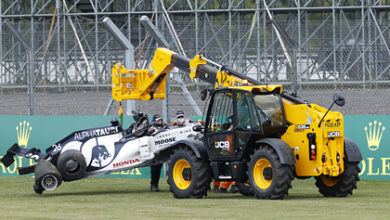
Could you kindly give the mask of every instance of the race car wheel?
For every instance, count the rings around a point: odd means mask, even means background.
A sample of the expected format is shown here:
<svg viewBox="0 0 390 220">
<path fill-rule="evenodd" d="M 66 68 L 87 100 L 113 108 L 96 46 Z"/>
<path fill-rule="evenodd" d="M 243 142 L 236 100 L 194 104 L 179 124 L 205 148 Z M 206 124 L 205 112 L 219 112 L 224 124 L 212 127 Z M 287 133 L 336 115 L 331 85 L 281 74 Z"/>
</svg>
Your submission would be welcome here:
<svg viewBox="0 0 390 220">
<path fill-rule="evenodd" d="M 34 183 L 33 188 L 35 192 L 35 193 L 40 194 L 42 194 L 44 190 L 42 187 L 43 186 L 37 186 L 36 183 Z"/>
<path fill-rule="evenodd" d="M 49 191 L 51 191 L 57 188 L 59 181 L 58 182 L 58 177 L 54 174 L 48 174 L 44 176 L 41 179 L 40 183 L 43 189 Z"/>
<path fill-rule="evenodd" d="M 43 194 L 42 193 L 44 190 L 51 191 L 56 189 L 60 184 L 61 178 L 55 173 L 48 173 L 38 178 L 36 178 L 34 186 L 34 191 L 39 194 Z"/>
<path fill-rule="evenodd" d="M 188 148 L 183 147 L 176 150 L 172 155 L 169 166 L 168 182 L 170 186 L 170 190 L 176 198 L 201 198 L 207 194 L 207 190 L 211 180 L 209 173 L 209 163 L 204 159 L 196 157 L 193 151 Z"/>
<path fill-rule="evenodd" d="M 236 184 L 238 188 L 240 193 L 245 196 L 253 196 L 254 194 L 249 183 L 236 182 Z"/>
<path fill-rule="evenodd" d="M 86 162 L 83 155 L 79 151 L 75 150 L 67 150 L 60 155 L 58 159 L 57 166 L 58 169 L 61 174 L 63 179 L 66 181 L 72 181 L 80 179 L 84 177 L 86 170 Z"/>
<path fill-rule="evenodd" d="M 359 176 L 360 168 L 358 167 L 358 163 L 353 163 L 344 161 L 344 172 L 337 177 L 333 177 L 322 175 L 316 178 L 316 183 L 315 183 L 318 188 L 320 193 L 327 197 L 344 197 L 350 194 L 352 195 L 352 191 L 357 188 L 357 181 L 359 181 Z"/>
<path fill-rule="evenodd" d="M 249 184 L 251 185 L 252 191 L 258 199 L 281 199 L 288 194 L 288 191 L 291 186 L 291 181 L 293 178 L 292 171 L 290 166 L 281 164 L 279 158 L 277 154 L 271 147 L 267 146 L 262 146 L 251 155 L 251 159 L 248 163 L 248 170 Z"/>
<path fill-rule="evenodd" d="M 51 191 L 55 189 L 62 183 L 62 179 L 61 175 L 56 167 L 49 161 L 44 159 L 40 159 L 37 163 L 34 170 L 35 176 L 35 180 L 33 188 L 36 193 L 41 194 L 45 190 Z"/>
</svg>

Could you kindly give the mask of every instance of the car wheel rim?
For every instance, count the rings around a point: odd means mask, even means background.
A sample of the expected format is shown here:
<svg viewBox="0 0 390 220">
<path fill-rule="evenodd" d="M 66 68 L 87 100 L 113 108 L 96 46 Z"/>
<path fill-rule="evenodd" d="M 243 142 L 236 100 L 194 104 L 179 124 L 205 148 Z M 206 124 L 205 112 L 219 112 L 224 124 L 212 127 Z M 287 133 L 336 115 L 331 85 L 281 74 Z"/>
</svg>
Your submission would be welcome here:
<svg viewBox="0 0 390 220">
<path fill-rule="evenodd" d="M 263 159 L 259 159 L 255 164 L 253 170 L 253 178 L 256 185 L 261 189 L 266 189 L 272 184 L 273 174 L 271 163 L 266 159 L 262 158 Z"/>
<path fill-rule="evenodd" d="M 322 175 L 321 178 L 322 181 L 326 186 L 331 187 L 332 187 L 337 184 L 338 180 L 337 178 L 334 178 Z"/>
<path fill-rule="evenodd" d="M 188 161 L 184 159 L 181 159 L 176 162 L 173 168 L 173 178 L 176 185 L 180 190 L 185 190 L 190 186 L 192 177 L 191 167 Z"/>
<path fill-rule="evenodd" d="M 58 185 L 58 181 L 57 177 L 51 174 L 48 174 L 43 177 L 41 181 L 41 185 L 45 190 L 50 191 L 54 190 Z"/>
</svg>

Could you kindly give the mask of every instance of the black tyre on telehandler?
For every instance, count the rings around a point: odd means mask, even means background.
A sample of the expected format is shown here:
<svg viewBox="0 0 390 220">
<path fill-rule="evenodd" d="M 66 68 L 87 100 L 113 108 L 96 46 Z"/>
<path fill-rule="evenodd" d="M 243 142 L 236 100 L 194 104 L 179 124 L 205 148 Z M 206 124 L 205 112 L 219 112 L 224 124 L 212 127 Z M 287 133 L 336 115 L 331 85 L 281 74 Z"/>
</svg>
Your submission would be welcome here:
<svg viewBox="0 0 390 220">
<path fill-rule="evenodd" d="M 255 194 L 252 191 L 252 189 L 250 185 L 249 184 L 249 183 L 236 182 L 236 184 L 238 188 L 240 193 L 245 196 L 252 196 Z"/>
<path fill-rule="evenodd" d="M 284 165 L 280 163 L 280 160 L 277 154 L 271 147 L 264 145 L 258 149 L 250 156 L 250 160 L 248 163 L 248 170 L 249 184 L 251 185 L 252 191 L 258 199 L 283 199 L 284 195 L 288 195 L 288 191 L 291 186 L 291 180 L 293 179 L 292 170 L 290 165 Z"/>
<path fill-rule="evenodd" d="M 210 167 L 209 162 L 204 158 L 197 158 L 194 152 L 190 148 L 182 147 L 174 151 L 172 155 L 170 160 L 169 167 L 168 182 L 170 186 L 170 190 L 176 198 L 201 198 L 205 195 L 207 195 L 207 190 L 210 184 L 211 180 L 209 169 Z"/>
<path fill-rule="evenodd" d="M 333 177 L 322 175 L 316 178 L 316 185 L 319 189 L 320 193 L 327 197 L 345 197 L 350 194 L 351 196 L 353 189 L 357 188 L 356 184 L 359 179 L 359 175 L 360 169 L 357 162 L 350 162 L 344 161 L 344 172 L 337 177 Z"/>
</svg>

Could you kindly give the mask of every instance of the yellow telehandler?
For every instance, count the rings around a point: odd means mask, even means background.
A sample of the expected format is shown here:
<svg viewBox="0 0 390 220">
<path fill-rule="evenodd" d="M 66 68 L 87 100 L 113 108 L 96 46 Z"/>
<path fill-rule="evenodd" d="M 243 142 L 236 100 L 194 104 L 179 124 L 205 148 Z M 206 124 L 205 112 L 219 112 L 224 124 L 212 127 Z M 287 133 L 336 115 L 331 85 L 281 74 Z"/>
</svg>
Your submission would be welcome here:
<svg viewBox="0 0 390 220">
<path fill-rule="evenodd" d="M 341 113 L 330 110 L 334 103 L 342 107 L 346 102 L 342 96 L 335 94 L 333 104 L 327 109 L 315 104 L 309 103 L 283 91 L 282 85 L 265 85 L 231 69 L 198 55 L 191 59 L 164 48 L 157 48 L 149 69 L 137 70 L 128 70 L 117 63 L 112 70 L 112 95 L 114 100 L 119 101 L 130 99 L 147 100 L 165 98 L 166 80 L 171 71 L 175 67 L 189 72 L 191 78 L 196 78 L 211 83 L 214 89 L 202 91 L 202 99 L 209 97 L 204 126 L 198 126 L 194 128 L 203 134 L 202 141 L 190 140 L 172 144 L 171 148 L 160 152 L 156 157 L 163 161 L 169 160 L 168 182 L 171 190 L 176 198 L 200 198 L 206 195 L 212 178 L 222 181 L 236 181 L 241 193 L 245 195 L 254 195 L 258 198 L 273 199 L 281 199 L 287 194 L 294 177 L 301 178 L 315 177 L 316 185 L 324 196 L 343 197 L 351 194 L 357 183 L 360 170 L 358 164 L 363 159 L 356 144 L 344 136 L 344 121 Z"/>
</svg>

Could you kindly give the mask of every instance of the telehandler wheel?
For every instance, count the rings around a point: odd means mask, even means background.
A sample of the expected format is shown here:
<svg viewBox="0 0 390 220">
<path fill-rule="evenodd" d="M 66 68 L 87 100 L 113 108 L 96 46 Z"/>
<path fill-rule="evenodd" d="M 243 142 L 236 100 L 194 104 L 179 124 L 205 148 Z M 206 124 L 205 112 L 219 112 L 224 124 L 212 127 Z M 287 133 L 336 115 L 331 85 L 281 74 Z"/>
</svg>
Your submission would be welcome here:
<svg viewBox="0 0 390 220">
<path fill-rule="evenodd" d="M 344 197 L 351 193 L 352 196 L 352 191 L 357 188 L 356 183 L 360 180 L 358 175 L 361 169 L 358 167 L 358 163 L 354 162 L 353 163 L 345 161 L 344 164 L 344 168 L 345 168 L 343 173 L 337 177 L 333 177 L 322 175 L 316 178 L 316 185 L 319 189 L 320 193 L 327 197 Z"/>
<path fill-rule="evenodd" d="M 288 191 L 291 186 L 291 180 L 293 179 L 292 170 L 290 165 L 282 165 L 277 154 L 271 147 L 267 146 L 262 146 L 252 154 L 248 163 L 248 170 L 249 184 L 251 185 L 252 191 L 258 199 L 283 199 L 284 195 L 288 195 Z"/>
<path fill-rule="evenodd" d="M 245 196 L 252 196 L 255 194 L 252 191 L 251 187 L 249 183 L 236 182 L 236 184 L 238 188 L 240 193 Z"/>
<path fill-rule="evenodd" d="M 211 180 L 209 173 L 209 165 L 208 161 L 202 158 L 197 158 L 192 150 L 188 148 L 183 147 L 174 151 L 173 155 L 172 155 L 170 160 L 169 167 L 168 182 L 170 186 L 170 190 L 176 198 L 200 198 L 207 194 L 207 190 L 210 184 Z"/>
</svg>

